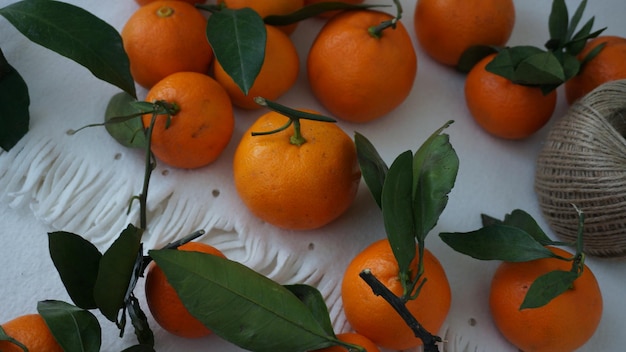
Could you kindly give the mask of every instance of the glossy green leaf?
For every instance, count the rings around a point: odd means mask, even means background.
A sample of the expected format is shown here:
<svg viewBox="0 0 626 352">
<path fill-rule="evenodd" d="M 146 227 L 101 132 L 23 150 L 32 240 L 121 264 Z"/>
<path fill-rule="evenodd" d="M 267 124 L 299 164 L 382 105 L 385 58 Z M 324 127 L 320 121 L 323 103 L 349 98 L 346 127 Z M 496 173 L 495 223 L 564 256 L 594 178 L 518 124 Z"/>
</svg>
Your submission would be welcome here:
<svg viewBox="0 0 626 352">
<path fill-rule="evenodd" d="M 24 0 L 12 4 L 0 9 L 0 15 L 4 16 L 12 25 L 30 40 L 62 55 L 76 62 L 85 67 L 95 76 L 118 87 L 136 97 L 135 85 L 131 75 L 129 61 L 123 46 L 121 37 L 115 28 L 82 8 L 62 2 L 46 0 Z"/>
<path fill-rule="evenodd" d="M 37 307 L 38 312 L 43 318 L 57 341 L 65 351 L 88 352 L 99 352 L 101 345 L 101 330 L 100 325 L 96 317 L 90 312 L 62 301 L 50 300 L 38 302 Z"/>
<path fill-rule="evenodd" d="M 498 49 L 496 47 L 487 45 L 474 45 L 467 49 L 463 52 L 456 67 L 457 70 L 463 73 L 467 73 L 480 61 L 487 56 L 498 52 Z"/>
<path fill-rule="evenodd" d="M 319 15 L 325 12 L 341 10 L 352 10 L 365 9 L 379 7 L 385 7 L 390 5 L 353 4 L 336 1 L 331 1 L 329 2 L 320 2 L 308 5 L 292 13 L 284 15 L 273 15 L 267 16 L 263 19 L 266 24 L 277 26 L 293 24 Z"/>
<path fill-rule="evenodd" d="M 531 215 L 524 211 L 519 209 L 517 209 L 506 215 L 504 219 L 503 224 L 510 226 L 519 228 L 527 233 L 542 245 L 550 245 L 554 243 L 545 233 L 537 223 L 535 219 Z"/>
<path fill-rule="evenodd" d="M 333 326 L 329 315 L 328 308 L 324 299 L 319 290 L 312 286 L 301 284 L 285 285 L 285 287 L 303 302 L 308 308 L 322 328 L 323 328 L 328 336 L 335 336 Z"/>
<path fill-rule="evenodd" d="M 213 49 L 216 59 L 227 73 L 241 89 L 243 93 L 247 95 L 261 69 L 265 57 L 266 31 L 264 21 L 254 10 L 247 8 L 233 10 L 226 8 L 212 14 L 209 18 L 206 30 L 207 37 Z"/>
<path fill-rule="evenodd" d="M 164 273 L 170 283 L 175 289 L 189 312 L 217 335 L 245 349 L 258 352 L 289 351 L 305 351 L 323 348 L 334 344 L 333 337 L 329 336 L 306 305 L 288 289 L 237 262 L 204 253 L 164 249 L 166 250 L 151 250 L 149 254 Z"/>
<path fill-rule="evenodd" d="M 565 81 L 565 74 L 561 65 L 561 64 L 552 52 L 541 52 L 528 57 L 519 63 L 516 68 L 512 81 L 518 84 L 531 85 L 559 85 Z"/>
<path fill-rule="evenodd" d="M 577 272 L 556 270 L 547 273 L 537 278 L 532 284 L 528 290 L 520 308 L 520 310 L 541 307 L 549 303 L 550 301 L 571 288 L 574 282 L 578 277 Z"/>
<path fill-rule="evenodd" d="M 71 299 L 79 307 L 85 309 L 93 309 L 97 307 L 94 297 L 94 289 L 102 255 L 96 247 L 90 242 L 78 235 L 72 233 L 59 231 L 48 234 L 50 256 Z"/>
<path fill-rule="evenodd" d="M 403 284 L 411 279 L 410 274 L 410 264 L 415 256 L 415 223 L 413 215 L 413 155 L 409 150 L 400 154 L 393 162 L 388 171 L 383 187 L 381 201 L 382 206 L 383 220 L 387 236 L 393 252 L 399 266 L 399 274 Z"/>
<path fill-rule="evenodd" d="M 117 322 L 118 313 L 124 306 L 124 301 L 134 273 L 136 260 L 140 251 L 142 230 L 131 225 L 128 226 L 105 252 L 101 259 L 98 274 L 94 288 L 94 299 L 99 309 L 106 318 L 113 322 Z"/>
<path fill-rule="evenodd" d="M 0 341 L 8 341 L 20 348 L 25 352 L 29 352 L 26 346 L 12 337 L 8 335 L 7 334 L 2 327 L 1 325 L 0 328 Z"/>
<path fill-rule="evenodd" d="M 520 262 L 544 258 L 557 257 L 550 250 L 545 247 L 526 232 L 516 227 L 500 224 L 495 224 L 475 231 L 464 233 L 441 233 L 440 237 L 446 244 L 456 251 L 480 260 L 499 260 L 511 262 Z"/>
<path fill-rule="evenodd" d="M 388 167 L 378 152 L 372 144 L 366 137 L 356 131 L 354 138 L 357 154 L 359 164 L 363 178 L 371 193 L 379 207 L 381 207 L 381 202 L 382 190 L 388 170 Z"/>
<path fill-rule="evenodd" d="M 30 118 L 29 109 L 30 101 L 28 88 L 26 83 L 18 72 L 9 64 L 0 49 L 0 148 L 6 151 L 10 150 L 28 131 Z"/>
<path fill-rule="evenodd" d="M 567 7 L 564 0 L 553 0 L 552 5 L 552 9 L 549 18 L 549 31 L 551 40 L 556 40 L 557 45 L 562 45 L 566 39 L 569 28 L 569 15 Z"/>
<path fill-rule="evenodd" d="M 154 336 L 152 330 L 150 329 L 147 317 L 141 308 L 139 302 L 137 298 L 131 295 L 128 301 L 126 308 L 135 332 L 138 341 L 141 345 L 154 346 Z"/>
<path fill-rule="evenodd" d="M 126 92 L 121 92 L 114 95 L 109 101 L 106 108 L 104 117 L 106 130 L 114 139 L 125 147 L 146 149 L 147 141 L 141 117 L 137 115 L 142 112 L 131 103 L 138 101 Z"/>
<path fill-rule="evenodd" d="M 488 71 L 506 78 L 513 81 L 515 78 L 515 72 L 519 64 L 528 57 L 532 55 L 544 52 L 544 51 L 538 48 L 530 46 L 516 46 L 501 50 L 484 68 Z"/>
<path fill-rule="evenodd" d="M 454 186 L 459 167 L 459 159 L 446 134 L 441 134 L 453 121 L 448 121 L 445 125 L 433 133 L 420 147 L 415 154 L 413 161 L 413 196 L 413 216 L 415 224 L 415 234 L 419 243 L 423 244 L 425 237 L 436 224 L 448 201 L 448 195 Z"/>
</svg>

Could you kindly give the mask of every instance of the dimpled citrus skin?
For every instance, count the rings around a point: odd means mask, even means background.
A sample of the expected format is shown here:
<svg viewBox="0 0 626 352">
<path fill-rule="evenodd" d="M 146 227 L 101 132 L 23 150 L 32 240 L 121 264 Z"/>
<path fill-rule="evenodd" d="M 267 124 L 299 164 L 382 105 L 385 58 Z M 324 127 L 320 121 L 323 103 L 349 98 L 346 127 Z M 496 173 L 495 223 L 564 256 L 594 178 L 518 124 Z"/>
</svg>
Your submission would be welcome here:
<svg viewBox="0 0 626 352">
<path fill-rule="evenodd" d="M 393 308 L 381 297 L 374 294 L 371 288 L 359 275 L 364 269 L 370 269 L 373 275 L 384 285 L 397 296 L 402 296 L 403 288 L 399 278 L 399 267 L 387 239 L 382 239 L 373 243 L 358 254 L 348 266 L 344 274 L 342 284 L 342 299 L 345 315 L 350 324 L 356 332 L 365 336 L 381 347 L 393 350 L 406 350 L 423 344 Z M 406 307 L 419 322 L 432 334 L 437 334 L 445 320 L 449 311 L 451 303 L 451 289 L 445 271 L 436 257 L 425 248 L 424 253 L 424 276 L 427 280 L 416 299 L 407 302 Z M 411 267 L 416 267 L 415 260 Z"/>
<path fill-rule="evenodd" d="M 37 314 L 28 314 L 18 317 L 1 325 L 7 335 L 13 338 L 26 346 L 30 352 L 64 352 L 53 336 L 41 315 Z M 0 351 L 7 352 L 24 352 L 20 347 L 7 341 L 0 341 Z"/>
<path fill-rule="evenodd" d="M 310 49 L 307 60 L 307 74 L 312 92 L 319 102 L 335 117 L 352 122 L 368 122 L 379 118 L 394 110 L 410 95 L 417 73 L 417 58 L 411 39 L 402 22 L 398 22 L 395 29 L 389 28 L 384 30 L 379 38 L 370 34 L 369 29 L 391 19 L 389 14 L 371 10 L 353 10 L 340 13 L 330 19 L 319 32 Z"/>
<path fill-rule="evenodd" d="M 555 270 L 571 271 L 572 262 L 551 258 L 517 263 L 504 262 L 497 269 L 492 280 L 489 299 L 491 314 L 497 327 L 507 340 L 525 352 L 570 352 L 579 348 L 594 334 L 600 321 L 603 309 L 603 302 L 600 288 L 594 275 L 589 268 L 585 265 L 582 275 L 573 283 L 573 287 L 554 299 L 546 305 L 538 308 L 519 309 L 533 281 L 539 276 Z M 572 258 L 571 254 L 560 248 L 548 247 L 555 253 L 566 258 Z"/>
<path fill-rule="evenodd" d="M 230 141 L 234 128 L 234 117 L 232 104 L 228 95 L 219 83 L 207 75 L 193 72 L 179 72 L 166 77 L 151 88 L 146 97 L 146 101 L 151 102 L 161 100 L 178 105 L 180 111 L 171 118 L 171 122 L 168 127 L 166 115 L 161 115 L 157 117 L 152 134 L 151 150 L 158 159 L 173 167 L 192 169 L 205 166 L 215 161 L 219 157 Z M 142 117 L 143 123 L 146 128 L 151 124 L 152 114 L 147 114 Z"/>
<path fill-rule="evenodd" d="M 482 45 L 505 46 L 512 33 L 515 22 L 515 8 L 512 0 L 467 0 L 463 1 L 451 0 L 418 0 L 414 14 L 414 27 L 420 47 L 431 57 L 442 64 L 453 66 L 457 65 L 462 54 L 465 50 L 474 45 Z"/>
<path fill-rule="evenodd" d="M 292 127 L 274 134 L 259 136 L 251 136 L 251 132 L 265 132 L 274 130 L 282 126 L 288 121 L 287 117 L 275 112 L 270 112 L 260 117 L 244 134 L 236 150 L 233 162 L 234 180 L 239 196 L 250 211 L 258 217 L 269 223 L 282 228 L 302 230 L 319 228 L 336 219 L 350 207 L 356 195 L 360 181 L 361 175 L 358 165 L 355 146 L 350 137 L 334 123 L 301 120 L 302 136 L 308 141 L 300 146 L 289 143 L 293 131 Z"/>
</svg>

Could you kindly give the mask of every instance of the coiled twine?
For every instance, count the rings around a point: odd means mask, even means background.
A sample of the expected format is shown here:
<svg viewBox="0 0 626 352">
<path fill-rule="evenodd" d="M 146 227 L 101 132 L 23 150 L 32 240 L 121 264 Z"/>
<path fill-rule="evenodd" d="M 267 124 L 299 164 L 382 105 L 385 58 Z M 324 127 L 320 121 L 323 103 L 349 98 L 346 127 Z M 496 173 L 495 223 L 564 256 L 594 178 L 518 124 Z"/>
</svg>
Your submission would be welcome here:
<svg viewBox="0 0 626 352">
<path fill-rule="evenodd" d="M 607 257 L 626 256 L 626 138 L 626 80 L 618 80 L 603 84 L 572 105 L 566 114 L 554 124 L 538 157 L 535 175 L 535 188 L 540 208 L 547 222 L 557 236 L 565 241 L 576 241 L 579 229 L 579 217 L 573 205 L 579 208 L 585 215 L 583 236 L 585 252 L 592 255 Z"/>
</svg>

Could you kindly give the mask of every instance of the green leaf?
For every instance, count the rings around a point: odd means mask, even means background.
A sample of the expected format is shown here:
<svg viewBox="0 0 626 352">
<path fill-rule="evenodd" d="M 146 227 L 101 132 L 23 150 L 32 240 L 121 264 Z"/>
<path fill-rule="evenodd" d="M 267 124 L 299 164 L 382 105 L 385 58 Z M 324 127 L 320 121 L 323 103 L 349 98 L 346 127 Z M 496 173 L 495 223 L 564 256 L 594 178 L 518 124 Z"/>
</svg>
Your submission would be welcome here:
<svg viewBox="0 0 626 352">
<path fill-rule="evenodd" d="M 332 1 L 328 2 L 320 2 L 308 5 L 292 13 L 284 15 L 271 15 L 267 16 L 263 19 L 266 24 L 270 25 L 279 26 L 293 24 L 319 15 L 325 12 L 341 10 L 352 10 L 365 9 L 379 7 L 386 7 L 390 5 L 351 4 L 337 1 Z"/>
<path fill-rule="evenodd" d="M 480 260 L 499 260 L 511 262 L 520 262 L 543 258 L 558 257 L 531 236 L 526 232 L 519 228 L 502 224 L 495 224 L 475 231 L 464 233 L 441 233 L 440 236 L 443 241 L 453 249 L 458 252 Z"/>
<path fill-rule="evenodd" d="M 259 352 L 282 351 L 299 351 L 314 350 L 330 346 L 335 343 L 333 339 L 318 322 L 307 306 L 286 288 L 239 263 L 223 258 L 204 253 L 166 249 L 164 250 L 152 250 L 148 253 L 162 270 L 189 312 L 217 335 L 245 349 Z"/>
<path fill-rule="evenodd" d="M 96 317 L 88 311 L 72 305 L 65 302 L 53 300 L 39 301 L 37 307 L 38 313 L 42 316 L 54 337 L 65 351 L 99 352 L 101 345 L 101 330 L 100 325 Z"/>
<path fill-rule="evenodd" d="M 570 40 L 579 24 L 585 9 L 587 2 L 587 0 L 582 0 L 578 7 L 577 8 L 574 14 L 569 21 L 569 25 L 567 33 L 565 37 L 568 40 Z"/>
<path fill-rule="evenodd" d="M 550 239 L 541 228 L 536 221 L 531 215 L 524 211 L 519 209 L 515 209 L 509 214 L 505 215 L 505 220 L 504 218 L 503 224 L 510 226 L 519 228 L 527 233 L 543 246 L 555 244 L 555 242 Z"/>
<path fill-rule="evenodd" d="M 0 341 L 8 341 L 22 349 L 22 351 L 27 352 L 28 352 L 28 350 L 26 346 L 20 342 L 8 335 L 6 333 L 2 327 L 1 325 L 0 327 Z"/>
<path fill-rule="evenodd" d="M 136 297 L 131 295 L 127 303 L 126 307 L 132 323 L 138 342 L 142 345 L 154 346 L 154 336 L 152 331 L 149 326 L 147 318 L 145 314 L 141 308 L 138 300 Z"/>
<path fill-rule="evenodd" d="M 19 73 L 9 64 L 1 50 L 0 51 L 0 148 L 6 151 L 10 150 L 28 131 L 30 118 L 29 109 L 30 102 L 29 93 L 27 85 Z"/>
<path fill-rule="evenodd" d="M 355 132 L 355 136 L 354 138 L 357 154 L 359 164 L 363 178 L 367 186 L 379 207 L 381 207 L 381 198 L 383 185 L 388 171 L 388 167 L 378 152 L 369 140 L 364 136 L 357 132 Z"/>
<path fill-rule="evenodd" d="M 114 139 L 125 147 L 145 149 L 147 142 L 142 121 L 141 116 L 136 114 L 143 112 L 134 106 L 132 103 L 138 101 L 126 92 L 121 92 L 114 95 L 110 100 L 106 108 L 104 117 L 106 130 Z"/>
<path fill-rule="evenodd" d="M 556 270 L 547 273 L 537 278 L 532 284 L 528 290 L 524 299 L 520 307 L 520 310 L 525 309 L 542 307 L 550 302 L 550 301 L 571 288 L 574 282 L 578 277 L 577 272 Z"/>
<path fill-rule="evenodd" d="M 136 97 L 135 85 L 130 72 L 129 60 L 124 50 L 121 38 L 117 30 L 109 24 L 81 8 L 67 3 L 47 0 L 23 0 L 0 9 L 0 15 L 4 16 L 12 25 L 30 40 L 72 60 L 87 68 L 93 75 L 120 88 Z"/>
<path fill-rule="evenodd" d="M 98 308 L 106 318 L 116 323 L 119 310 L 125 306 L 124 301 L 134 273 L 136 261 L 141 248 L 140 240 L 142 234 L 142 230 L 131 225 L 128 225 L 101 258 L 98 274 L 94 288 L 94 298 Z"/>
<path fill-rule="evenodd" d="M 299 284 L 285 285 L 285 287 L 306 305 L 322 328 L 323 328 L 328 336 L 335 337 L 333 326 L 331 321 L 326 303 L 319 290 L 309 285 Z"/>
<path fill-rule="evenodd" d="M 445 125 L 436 131 L 422 145 L 415 154 L 413 161 L 413 205 L 415 229 L 418 242 L 423 245 L 424 240 L 428 233 L 436 224 L 448 201 L 448 195 L 454 186 L 459 166 L 459 159 L 446 134 L 441 134 L 453 121 L 448 121 Z"/>
<path fill-rule="evenodd" d="M 474 45 L 467 49 L 463 52 L 456 67 L 457 70 L 463 73 L 467 73 L 480 61 L 484 58 L 491 54 L 497 53 L 498 51 L 497 47 L 486 45 Z"/>
<path fill-rule="evenodd" d="M 52 260 L 69 295 L 74 303 L 78 306 L 84 309 L 93 309 L 97 307 L 94 297 L 94 289 L 102 255 L 94 245 L 80 236 L 72 233 L 59 231 L 48 234 L 49 244 L 49 252 Z"/>
<path fill-rule="evenodd" d="M 581 62 L 576 57 L 566 53 L 563 55 L 562 64 L 563 70 L 565 78 L 564 81 L 567 81 L 578 74 L 581 68 Z"/>
<path fill-rule="evenodd" d="M 567 7 L 564 0 L 553 0 L 551 12 L 549 18 L 549 31 L 551 40 L 558 44 L 559 47 L 564 44 L 567 39 L 567 35 L 569 28 L 569 15 Z"/>
<path fill-rule="evenodd" d="M 254 10 L 247 8 L 233 10 L 226 8 L 212 14 L 209 18 L 206 30 L 207 37 L 213 49 L 216 59 L 227 73 L 241 89 L 243 93 L 247 95 L 261 69 L 265 57 L 266 31 L 264 21 Z"/>
<path fill-rule="evenodd" d="M 538 48 L 530 46 L 514 46 L 516 47 L 506 48 L 498 52 L 498 54 L 486 65 L 485 69 L 490 72 L 499 75 L 512 81 L 515 79 L 515 72 L 519 64 L 528 57 L 532 55 L 544 52 L 544 51 Z"/>
<path fill-rule="evenodd" d="M 382 206 L 383 220 L 387 236 L 393 252 L 399 266 L 399 274 L 402 281 L 403 285 L 411 279 L 410 274 L 410 265 L 415 257 L 415 230 L 416 225 L 413 216 L 413 157 L 411 151 L 407 151 L 400 154 L 394 161 L 388 171 L 383 187 L 381 201 Z"/>
<path fill-rule="evenodd" d="M 518 84 L 531 85 L 559 85 L 565 81 L 565 76 L 561 64 L 552 52 L 541 52 L 528 57 L 519 63 L 515 70 L 512 81 Z"/>
</svg>

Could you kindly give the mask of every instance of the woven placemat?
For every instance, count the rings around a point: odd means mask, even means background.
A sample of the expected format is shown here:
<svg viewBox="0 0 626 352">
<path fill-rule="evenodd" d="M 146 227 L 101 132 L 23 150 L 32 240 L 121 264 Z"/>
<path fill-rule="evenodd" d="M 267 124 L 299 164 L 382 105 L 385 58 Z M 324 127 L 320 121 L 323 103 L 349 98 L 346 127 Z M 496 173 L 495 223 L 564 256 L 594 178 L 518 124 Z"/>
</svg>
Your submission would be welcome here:
<svg viewBox="0 0 626 352">
<path fill-rule="evenodd" d="M 626 255 L 626 138 L 626 80 L 618 80 L 602 85 L 572 105 L 566 114 L 554 124 L 538 157 L 535 178 L 535 189 L 541 211 L 556 235 L 565 241 L 573 241 L 577 239 L 579 219 L 573 204 L 585 213 L 584 234 L 585 251 L 589 254 L 606 257 L 622 256 Z"/>
</svg>

